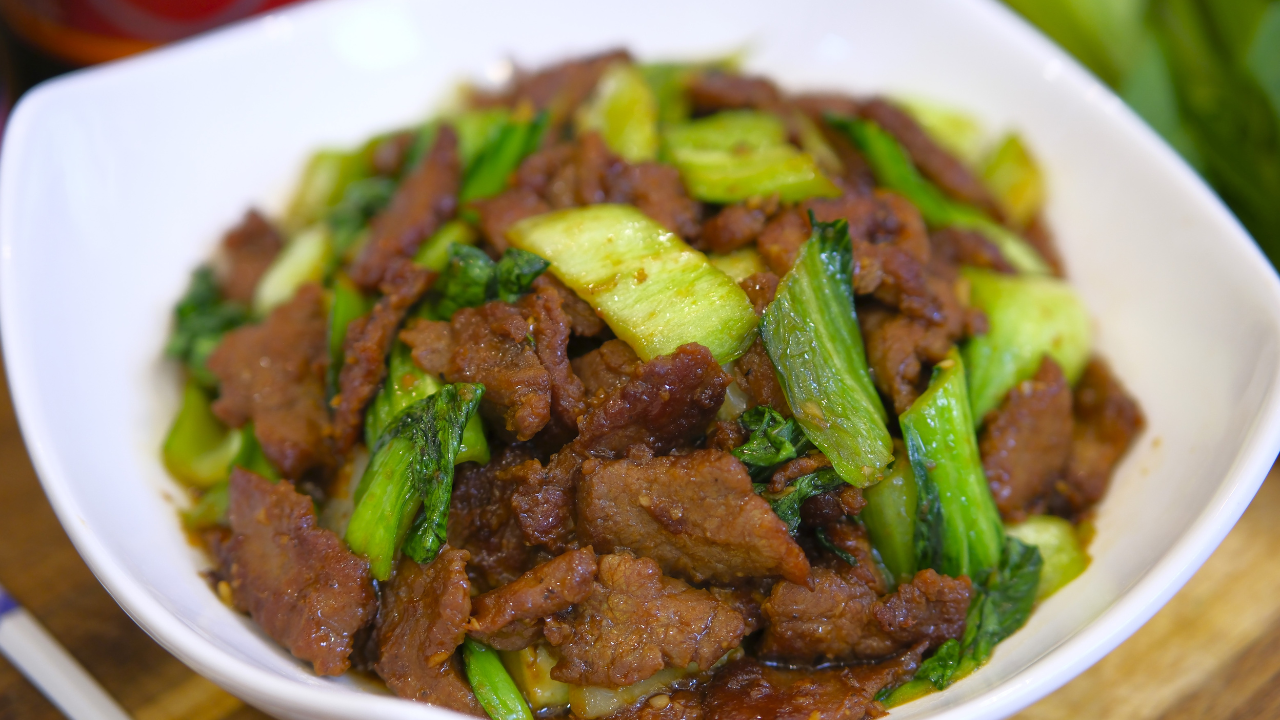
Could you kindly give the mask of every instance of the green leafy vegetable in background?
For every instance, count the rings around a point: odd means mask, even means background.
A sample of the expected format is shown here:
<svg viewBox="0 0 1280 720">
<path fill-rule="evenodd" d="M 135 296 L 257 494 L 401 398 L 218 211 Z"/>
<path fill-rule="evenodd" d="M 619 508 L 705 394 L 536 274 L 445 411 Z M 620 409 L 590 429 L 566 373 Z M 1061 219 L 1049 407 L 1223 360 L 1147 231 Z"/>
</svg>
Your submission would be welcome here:
<svg viewBox="0 0 1280 720">
<path fill-rule="evenodd" d="M 346 188 L 341 199 L 329 212 L 327 217 L 334 254 L 340 257 L 353 248 L 372 217 L 384 208 L 390 201 L 395 192 L 397 185 L 395 181 L 382 177 L 369 177 L 350 183 Z"/>
<path fill-rule="evenodd" d="M 188 290 L 174 310 L 175 324 L 173 332 L 165 348 L 166 355 L 185 364 L 192 377 L 204 387 L 211 388 L 217 386 L 217 380 L 207 369 L 206 362 L 225 332 L 246 322 L 249 318 L 246 309 L 223 299 L 212 269 L 203 265 L 194 272 Z"/>
</svg>

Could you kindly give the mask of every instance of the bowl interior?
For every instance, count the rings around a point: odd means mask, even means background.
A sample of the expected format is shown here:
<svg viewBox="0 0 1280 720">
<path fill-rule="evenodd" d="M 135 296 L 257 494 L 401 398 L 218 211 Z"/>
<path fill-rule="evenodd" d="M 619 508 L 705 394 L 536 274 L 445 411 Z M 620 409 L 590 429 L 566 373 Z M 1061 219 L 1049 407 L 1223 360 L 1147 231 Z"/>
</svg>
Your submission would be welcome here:
<svg viewBox="0 0 1280 720">
<path fill-rule="evenodd" d="M 825 88 L 928 98 L 969 111 L 995 132 L 1017 129 L 1047 169 L 1050 214 L 1073 281 L 1097 319 L 1098 349 L 1144 406 L 1149 426 L 1117 474 L 1099 515 L 1089 571 L 1045 603 L 980 672 L 949 690 L 894 711 L 894 717 L 996 717 L 1018 710 L 1088 666 L 1144 622 L 1205 559 L 1248 503 L 1275 455 L 1280 301 L 1274 274 L 1233 219 L 1197 178 L 1110 94 L 1005 10 L 981 0 L 921 0 L 830 2 L 651 2 L 612 7 L 576 0 L 512 3 L 322 2 L 253 21 L 164 51 L 59 79 L 29 94 L 13 115 L 0 168 L 0 307 L 7 364 L 25 437 L 54 506 L 81 552 L 126 610 L 171 651 L 227 688 L 270 712 L 292 717 L 423 717 L 440 712 L 368 694 L 355 679 L 319 680 L 215 598 L 196 571 L 206 563 L 181 532 L 173 504 L 180 495 L 159 464 L 158 449 L 177 402 L 178 372 L 160 358 L 172 307 L 196 266 L 250 204 L 277 211 L 309 151 L 324 145 L 345 145 L 424 117 L 463 78 L 498 81 L 511 71 L 508 56 L 530 66 L 576 52 L 626 45 L 641 58 L 699 58 L 746 48 L 747 66 L 767 73 L 792 90 Z"/>
</svg>

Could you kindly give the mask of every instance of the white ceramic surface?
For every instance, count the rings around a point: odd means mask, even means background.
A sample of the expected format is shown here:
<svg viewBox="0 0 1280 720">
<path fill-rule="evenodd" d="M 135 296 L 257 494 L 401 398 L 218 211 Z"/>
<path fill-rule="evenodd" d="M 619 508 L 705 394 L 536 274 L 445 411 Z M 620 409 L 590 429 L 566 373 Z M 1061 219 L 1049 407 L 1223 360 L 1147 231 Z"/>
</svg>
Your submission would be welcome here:
<svg viewBox="0 0 1280 720">
<path fill-rule="evenodd" d="M 170 498 L 178 494 L 158 462 L 158 448 L 177 401 L 177 373 L 160 359 L 172 306 L 194 268 L 250 203 L 276 209 L 310 149 L 345 143 L 419 119 L 462 77 L 502 77 L 505 56 L 534 64 L 579 51 L 626 43 L 642 57 L 697 57 L 748 47 L 749 66 L 766 71 L 790 87 L 882 91 L 930 98 L 970 110 L 992 126 L 1022 130 L 1048 171 L 1050 212 L 1074 281 L 1098 319 L 1099 348 L 1143 404 L 1150 426 L 1122 466 L 1102 507 L 1090 570 L 1038 610 L 1024 629 L 1000 646 L 989 665 L 947 691 L 896 710 L 894 717 L 996 718 L 1014 712 L 1062 684 L 1108 652 L 1150 617 L 1209 555 L 1252 498 L 1279 447 L 1277 359 L 1280 354 L 1280 283 L 1237 223 L 1203 184 L 1109 92 L 1007 11 L 983 0 L 731 1 L 609 4 L 579 0 L 508 4 L 370 0 L 320 3 L 256 20 L 161 51 L 58 79 L 27 95 L 12 116 L 0 162 L 0 318 L 9 376 L 27 444 L 55 509 L 77 547 L 114 597 L 160 643 L 201 673 L 268 713 L 299 718 L 441 717 L 441 712 L 368 692 L 350 681 L 318 679 L 215 598 L 195 570 L 202 561 L 183 538 Z"/>
</svg>

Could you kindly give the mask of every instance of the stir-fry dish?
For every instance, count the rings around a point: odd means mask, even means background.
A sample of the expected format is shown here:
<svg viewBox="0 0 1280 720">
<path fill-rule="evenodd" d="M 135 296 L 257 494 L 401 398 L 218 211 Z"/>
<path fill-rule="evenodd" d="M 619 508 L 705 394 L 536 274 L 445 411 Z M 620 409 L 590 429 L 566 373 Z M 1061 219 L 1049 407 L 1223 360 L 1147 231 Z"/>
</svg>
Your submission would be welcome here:
<svg viewBox="0 0 1280 720">
<path fill-rule="evenodd" d="M 1041 213 L 1045 185 L 1028 149 L 1015 134 L 988 146 L 967 117 L 939 107 L 838 94 L 787 94 L 766 78 L 741 74 L 731 62 L 642 64 L 620 50 L 519 74 L 502 91 L 467 90 L 455 109 L 350 150 L 317 152 L 281 218 L 249 211 L 181 298 L 167 354 L 184 365 L 182 406 L 162 450 L 167 469 L 194 494 L 183 522 L 210 553 L 213 591 L 318 674 L 370 673 L 399 696 L 494 720 L 558 716 L 638 719 L 865 718 L 958 681 L 979 668 L 1041 601 L 1085 570 L 1091 513 L 1144 422 L 1139 407 L 1091 347 L 1092 319 L 1068 283 Z"/>
</svg>

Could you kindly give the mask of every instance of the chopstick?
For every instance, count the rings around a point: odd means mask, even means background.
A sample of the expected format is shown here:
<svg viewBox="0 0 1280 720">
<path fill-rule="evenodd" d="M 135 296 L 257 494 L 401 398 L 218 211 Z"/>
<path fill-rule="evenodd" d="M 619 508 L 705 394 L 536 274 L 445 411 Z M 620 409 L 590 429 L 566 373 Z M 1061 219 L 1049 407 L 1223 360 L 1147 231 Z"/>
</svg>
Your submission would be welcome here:
<svg viewBox="0 0 1280 720">
<path fill-rule="evenodd" d="M 0 587 L 0 652 L 16 667 L 55 705 L 71 720 L 130 720 L 129 716 L 120 706 L 45 628 Z"/>
</svg>

